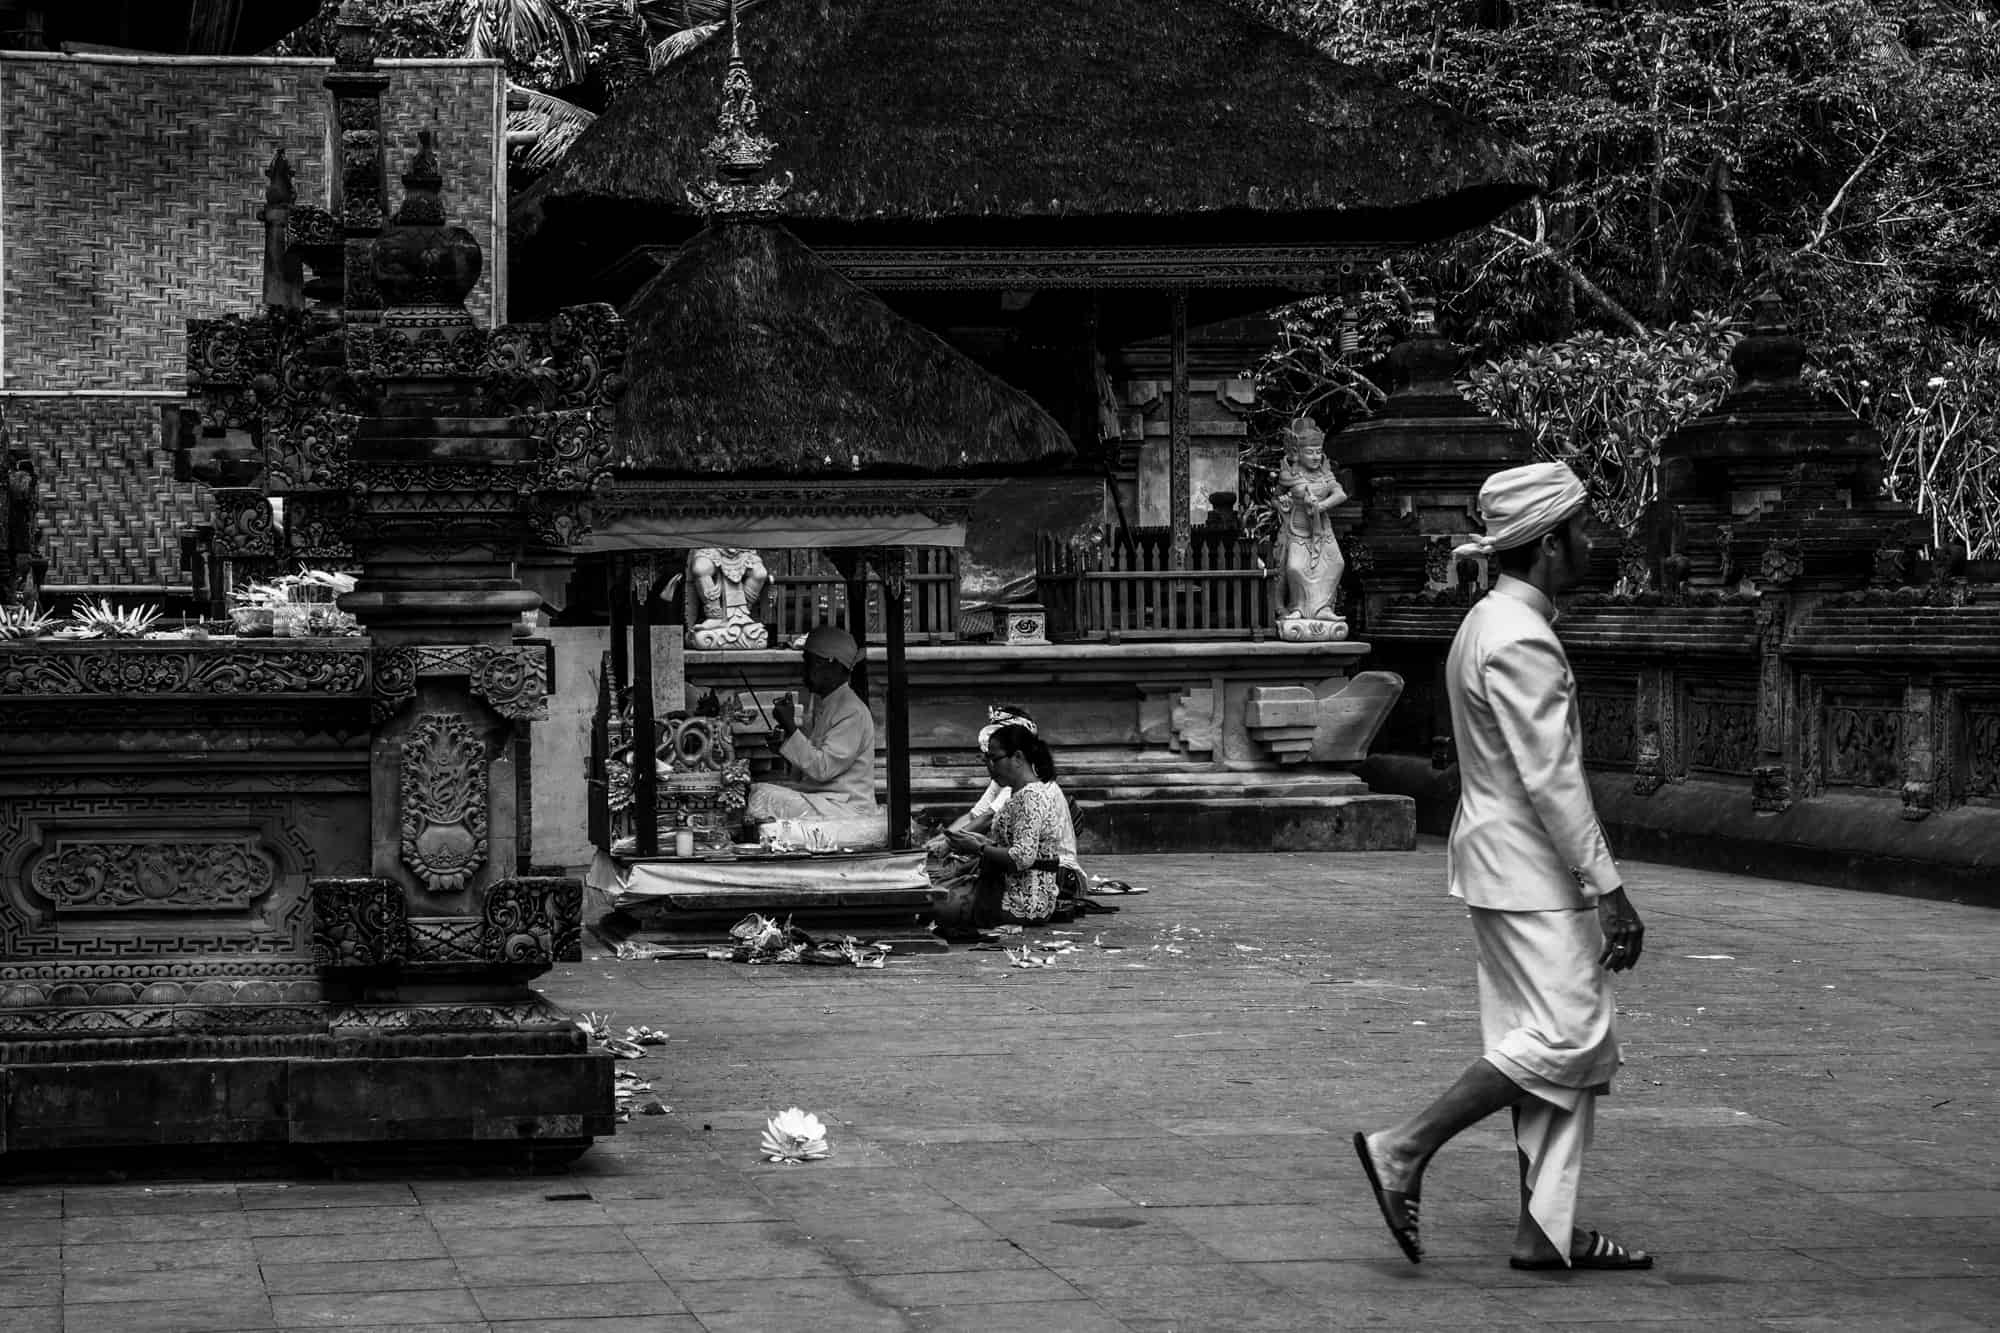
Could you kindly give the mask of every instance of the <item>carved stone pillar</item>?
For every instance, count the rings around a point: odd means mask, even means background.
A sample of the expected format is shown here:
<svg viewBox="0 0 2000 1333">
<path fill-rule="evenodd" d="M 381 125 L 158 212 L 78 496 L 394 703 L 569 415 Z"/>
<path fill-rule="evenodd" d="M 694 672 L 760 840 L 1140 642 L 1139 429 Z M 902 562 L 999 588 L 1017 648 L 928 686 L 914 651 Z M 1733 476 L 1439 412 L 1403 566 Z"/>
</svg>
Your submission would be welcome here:
<svg viewBox="0 0 2000 1333">
<path fill-rule="evenodd" d="M 1752 769 L 1752 805 L 1757 814 L 1777 814 L 1789 808 L 1794 797 L 1787 748 L 1787 723 L 1789 682 L 1781 654 L 1790 600 L 1781 594 L 1766 594 L 1757 608 L 1758 678 L 1756 702 L 1756 759 Z"/>
<path fill-rule="evenodd" d="M 1910 681 L 1905 690 L 1905 715 L 1902 737 L 1903 753 L 1902 818 L 1920 822 L 1940 807 L 1942 794 L 1938 790 L 1940 775 L 1940 733 L 1937 691 L 1929 679 Z"/>
</svg>

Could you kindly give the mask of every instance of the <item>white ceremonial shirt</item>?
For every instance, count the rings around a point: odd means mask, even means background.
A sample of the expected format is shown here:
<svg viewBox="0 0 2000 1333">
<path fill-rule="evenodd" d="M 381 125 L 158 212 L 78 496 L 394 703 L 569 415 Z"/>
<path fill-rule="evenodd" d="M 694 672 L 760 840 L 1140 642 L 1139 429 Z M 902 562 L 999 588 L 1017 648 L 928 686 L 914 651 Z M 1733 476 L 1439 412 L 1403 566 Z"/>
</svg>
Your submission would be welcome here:
<svg viewBox="0 0 2000 1333">
<path fill-rule="evenodd" d="M 798 792 L 815 794 L 825 813 L 873 814 L 878 808 L 875 793 L 875 739 L 873 719 L 866 704 L 844 683 L 823 698 L 811 697 L 804 725 L 785 740 L 778 751 L 792 766 L 796 774 L 781 784 Z"/>
<path fill-rule="evenodd" d="M 1454 640 L 1447 662 L 1447 685 L 1462 788 L 1448 847 L 1450 893 L 1475 907 L 1506 911 L 1537 911 L 1584 908 L 1623 883 L 1598 821 L 1584 768 L 1575 686 L 1564 650 L 1553 629 L 1554 606 L 1533 584 L 1502 574 L 1493 589 L 1469 611 Z"/>
</svg>

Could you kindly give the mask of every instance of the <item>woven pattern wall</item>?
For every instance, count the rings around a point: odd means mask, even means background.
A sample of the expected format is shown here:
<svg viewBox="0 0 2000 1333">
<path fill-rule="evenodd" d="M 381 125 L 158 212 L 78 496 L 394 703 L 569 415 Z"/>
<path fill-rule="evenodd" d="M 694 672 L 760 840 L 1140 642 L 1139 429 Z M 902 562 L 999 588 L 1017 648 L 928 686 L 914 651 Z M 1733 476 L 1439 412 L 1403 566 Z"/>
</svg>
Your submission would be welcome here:
<svg viewBox="0 0 2000 1333">
<path fill-rule="evenodd" d="M 186 320 L 257 311 L 261 293 L 263 170 L 280 145 L 294 162 L 300 202 L 326 203 L 327 61 L 118 60 L 0 56 L 0 388 L 30 391 L 106 389 L 178 392 L 183 384 Z M 495 323 L 495 191 L 505 86 L 496 65 L 385 61 L 393 79 L 385 100 L 392 204 L 401 198 L 400 178 L 422 126 L 436 126 L 451 218 L 473 232 L 487 252 L 484 274 L 469 303 L 480 323 Z"/>
<path fill-rule="evenodd" d="M 175 400 L 110 397 L 10 395 L 3 401 L 9 447 L 32 455 L 43 499 L 43 548 L 50 561 L 46 580 L 53 584 L 187 584 L 187 577 L 179 568 L 179 538 L 182 528 L 209 520 L 206 488 L 172 481 L 172 460 L 161 447 L 159 403 Z"/>
</svg>

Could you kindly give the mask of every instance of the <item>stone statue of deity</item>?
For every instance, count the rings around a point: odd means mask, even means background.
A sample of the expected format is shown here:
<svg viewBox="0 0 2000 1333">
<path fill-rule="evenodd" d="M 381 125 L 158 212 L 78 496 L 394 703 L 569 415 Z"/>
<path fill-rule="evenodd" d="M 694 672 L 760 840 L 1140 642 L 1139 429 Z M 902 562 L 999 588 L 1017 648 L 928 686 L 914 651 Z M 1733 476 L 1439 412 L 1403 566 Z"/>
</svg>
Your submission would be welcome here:
<svg viewBox="0 0 2000 1333">
<path fill-rule="evenodd" d="M 1333 641 L 1347 638 L 1347 622 L 1335 612 L 1335 604 L 1346 563 L 1332 529 L 1330 511 L 1348 499 L 1325 456 L 1324 433 L 1303 416 L 1287 427 L 1285 462 L 1277 474 L 1274 504 L 1280 518 L 1275 546 L 1282 591 L 1277 629 L 1282 641 Z"/>
<path fill-rule="evenodd" d="M 691 553 L 688 569 L 690 612 L 698 610 L 699 620 L 692 613 L 686 641 L 695 649 L 747 649 L 768 647 L 768 630 L 756 614 L 770 578 L 759 553 L 751 548 L 701 548 Z"/>
</svg>

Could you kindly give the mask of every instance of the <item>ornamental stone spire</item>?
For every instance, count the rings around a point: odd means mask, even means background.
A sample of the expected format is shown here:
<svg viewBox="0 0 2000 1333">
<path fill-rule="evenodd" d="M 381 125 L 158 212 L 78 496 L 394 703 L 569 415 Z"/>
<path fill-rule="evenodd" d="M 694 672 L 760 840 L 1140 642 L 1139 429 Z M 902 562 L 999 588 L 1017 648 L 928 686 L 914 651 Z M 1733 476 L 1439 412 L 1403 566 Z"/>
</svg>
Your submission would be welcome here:
<svg viewBox="0 0 2000 1333">
<path fill-rule="evenodd" d="M 738 0 L 730 0 L 727 21 L 729 60 L 724 79 L 716 133 L 705 146 L 705 154 L 714 165 L 714 178 L 693 184 L 686 192 L 694 208 L 715 219 L 747 219 L 775 217 L 781 200 L 791 187 L 791 173 L 775 181 L 764 179 L 776 144 L 758 131 L 759 109 L 752 80 L 742 56 L 739 37 Z"/>
</svg>

